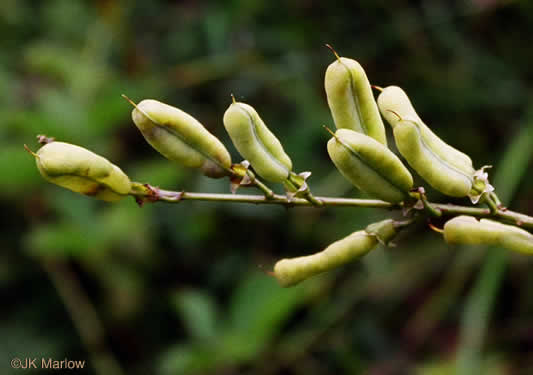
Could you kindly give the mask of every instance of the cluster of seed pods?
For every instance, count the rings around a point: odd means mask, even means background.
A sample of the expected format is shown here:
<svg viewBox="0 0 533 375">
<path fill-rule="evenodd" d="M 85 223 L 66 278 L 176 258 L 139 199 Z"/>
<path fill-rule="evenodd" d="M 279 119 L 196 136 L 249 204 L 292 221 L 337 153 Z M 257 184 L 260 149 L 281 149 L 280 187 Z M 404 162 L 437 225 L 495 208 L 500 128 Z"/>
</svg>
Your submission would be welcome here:
<svg viewBox="0 0 533 375">
<path fill-rule="evenodd" d="M 370 83 L 362 66 L 355 60 L 343 57 L 334 52 L 337 59 L 327 67 L 324 82 L 328 106 L 337 129 L 327 144 L 327 151 L 332 161 L 342 175 L 356 187 L 370 196 L 398 205 L 412 204 L 416 197 L 413 193 L 413 177 L 405 165 L 388 147 L 383 118 L 390 124 L 398 151 L 412 169 L 437 191 L 452 197 L 470 197 L 473 203 L 493 191 L 482 168 L 476 171 L 469 156 L 449 145 L 436 135 L 419 117 L 406 93 L 397 86 L 382 87 L 376 102 Z M 196 119 L 182 110 L 153 99 L 146 99 L 136 104 L 127 98 L 133 106 L 132 120 L 148 143 L 163 156 L 186 167 L 199 169 L 204 175 L 214 178 L 234 177 L 236 169 L 225 146 Z M 78 146 L 62 142 L 50 142 L 34 154 L 39 171 L 46 180 L 76 192 L 107 201 L 115 201 L 131 193 L 132 183 L 124 172 L 106 159 Z M 307 189 L 305 178 L 294 173 L 292 161 L 277 138 L 264 122 L 254 108 L 234 99 L 222 117 L 224 126 L 238 152 L 247 160 L 257 175 L 270 182 L 281 183 L 292 192 Z M 373 249 L 380 242 L 386 244 L 392 240 L 402 225 L 389 219 L 373 224 L 331 244 L 319 253 L 281 260 L 275 264 L 273 274 L 282 286 L 294 285 L 312 276 L 359 258 Z M 460 216 L 447 221 L 443 231 L 445 240 L 451 244 L 478 244 L 499 245 L 505 248 L 525 253 L 533 253 L 533 235 L 523 229 L 486 219 L 479 221 L 475 217 Z"/>
</svg>

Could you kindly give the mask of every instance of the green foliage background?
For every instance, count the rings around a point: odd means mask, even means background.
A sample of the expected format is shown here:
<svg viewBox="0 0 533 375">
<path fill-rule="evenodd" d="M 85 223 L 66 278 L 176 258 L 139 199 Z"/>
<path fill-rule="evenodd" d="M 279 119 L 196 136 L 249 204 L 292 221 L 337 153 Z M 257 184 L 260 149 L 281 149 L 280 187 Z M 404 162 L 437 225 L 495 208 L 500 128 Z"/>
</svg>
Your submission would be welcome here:
<svg viewBox="0 0 533 375">
<path fill-rule="evenodd" d="M 323 73 L 334 57 L 323 45 L 330 42 L 341 55 L 359 60 L 374 85 L 395 84 L 404 88 L 427 123 L 446 141 L 471 155 L 477 167 L 492 163 L 496 187 L 510 208 L 533 214 L 532 178 L 528 173 L 533 142 L 531 43 L 533 8 L 530 2 L 494 0 L 393 2 L 361 1 L 356 4 L 298 0 L 282 2 L 232 0 L 224 2 L 181 1 L 59 0 L 41 1 L 5 0 L 0 3 L 0 290 L 3 308 L 0 313 L 0 373 L 22 373 L 9 367 L 11 358 L 87 359 L 90 374 L 403 374 L 533 374 L 533 260 L 523 255 L 507 254 L 499 249 L 451 248 L 426 227 L 416 228 L 398 239 L 398 247 L 378 250 L 361 261 L 288 289 L 281 289 L 266 273 L 278 258 L 313 253 L 335 240 L 388 215 L 386 211 L 363 209 L 290 209 L 216 203 L 187 202 L 177 205 L 155 204 L 139 208 L 131 198 L 112 205 L 95 201 L 44 182 L 22 145 L 36 149 L 35 135 L 42 133 L 89 148 L 116 163 L 135 180 L 175 190 L 229 192 L 227 181 L 210 180 L 163 159 L 147 144 L 130 120 L 131 107 L 120 96 L 123 92 L 133 99 L 156 98 L 193 114 L 231 150 L 235 162 L 241 161 L 223 129 L 222 117 L 232 94 L 255 107 L 283 143 L 297 171 L 312 170 L 310 185 L 316 195 L 355 196 L 359 194 L 335 170 L 326 153 L 323 124 L 333 125 L 323 91 Z M 433 199 L 448 199 L 431 192 Z"/>
</svg>

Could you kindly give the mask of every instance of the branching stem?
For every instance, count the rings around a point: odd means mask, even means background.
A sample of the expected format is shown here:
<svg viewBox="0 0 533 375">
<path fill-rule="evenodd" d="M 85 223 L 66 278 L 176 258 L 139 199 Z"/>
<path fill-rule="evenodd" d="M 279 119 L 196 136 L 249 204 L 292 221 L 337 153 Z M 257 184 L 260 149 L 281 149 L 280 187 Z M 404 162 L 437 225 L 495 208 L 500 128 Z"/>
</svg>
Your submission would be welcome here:
<svg viewBox="0 0 533 375">
<path fill-rule="evenodd" d="M 223 194 L 211 193 L 179 192 L 160 189 L 139 183 L 133 183 L 132 189 L 129 194 L 139 202 L 150 202 L 161 201 L 169 203 L 177 203 L 188 200 L 235 203 L 264 204 L 276 204 L 288 207 L 298 206 L 303 207 L 316 207 L 313 203 L 304 198 L 295 198 L 290 199 L 286 195 L 272 194 L 271 199 L 263 195 Z M 533 217 L 506 209 L 499 208 L 493 212 L 487 208 L 435 203 L 429 204 L 444 216 L 468 215 L 483 218 L 487 218 L 519 226 L 528 229 L 533 229 Z M 322 207 L 354 207 L 381 208 L 395 210 L 401 209 L 403 205 L 372 199 L 363 199 L 328 197 L 315 196 L 322 202 Z"/>
<path fill-rule="evenodd" d="M 424 207 L 425 211 L 431 216 L 438 217 L 442 216 L 442 215 L 441 211 L 437 208 L 435 208 L 433 204 L 429 202 L 427 198 L 425 193 L 425 189 L 423 187 L 419 187 L 418 190 L 419 195 Z"/>
</svg>

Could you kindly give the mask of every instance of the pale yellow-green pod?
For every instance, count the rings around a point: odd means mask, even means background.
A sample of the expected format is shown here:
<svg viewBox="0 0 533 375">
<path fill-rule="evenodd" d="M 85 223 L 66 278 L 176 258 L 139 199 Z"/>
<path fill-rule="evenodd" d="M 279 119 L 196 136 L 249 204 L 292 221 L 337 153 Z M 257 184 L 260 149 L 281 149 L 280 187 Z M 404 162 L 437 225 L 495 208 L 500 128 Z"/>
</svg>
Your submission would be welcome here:
<svg viewBox="0 0 533 375">
<path fill-rule="evenodd" d="M 369 81 L 364 70 L 358 62 L 352 59 L 337 56 L 337 60 L 329 65 L 326 71 L 325 78 L 325 88 L 329 107 L 336 126 L 339 129 L 344 128 L 359 132 L 369 136 L 386 146 L 387 142 L 385 130 Z"/>
<path fill-rule="evenodd" d="M 152 99 L 145 99 L 136 105 L 132 112 L 133 121 L 149 144 L 166 158 L 177 162 L 187 167 L 201 169 L 206 176 L 217 178 L 228 175 L 232 164 L 230 155 L 222 143 L 213 135 L 196 119 L 182 110 Z"/>
<path fill-rule="evenodd" d="M 331 244 L 324 250 L 318 253 L 311 255 L 279 260 L 275 265 L 274 270 L 274 274 L 280 285 L 284 287 L 292 286 L 310 277 L 335 268 L 364 255 L 374 248 L 378 242 L 376 237 L 368 234 L 365 230 L 360 230 L 342 239 Z"/>
<path fill-rule="evenodd" d="M 401 120 L 396 123 L 394 127 L 394 137 L 398 150 L 416 172 L 435 189 L 447 195 L 455 197 L 465 197 L 469 195 L 472 189 L 472 185 L 474 180 L 474 170 L 470 175 L 440 157 L 433 149 L 427 145 L 424 139 L 421 135 L 420 129 L 414 121 L 408 120 Z"/>
<path fill-rule="evenodd" d="M 277 262 L 274 267 L 274 275 L 281 286 L 286 287 L 292 286 L 311 277 L 321 273 L 335 268 L 362 257 L 370 251 L 380 242 L 387 244 L 395 236 L 397 232 L 395 223 L 390 219 L 369 225 L 365 230 L 357 231 L 346 237 L 331 244 L 322 251 L 312 255 L 283 259 Z"/>
<path fill-rule="evenodd" d="M 468 196 L 476 204 L 485 192 L 491 193 L 493 189 L 488 180 L 488 175 L 484 170 L 486 166 L 477 171 L 473 168 L 471 159 L 465 154 L 448 145 L 432 132 L 422 121 L 414 109 L 409 99 L 403 90 L 395 86 L 390 86 L 382 90 L 378 100 L 378 106 L 383 115 L 392 126 L 396 143 L 400 152 L 412 167 L 431 185 L 436 189 L 448 195 L 458 197 Z"/>
<path fill-rule="evenodd" d="M 470 216 L 462 215 L 447 221 L 444 226 L 444 231 L 443 233 L 445 241 L 450 244 L 456 244 L 477 245 L 482 244 L 489 245 L 493 245 L 497 244 L 501 235 L 501 228 L 483 224 L 474 217 Z"/>
<path fill-rule="evenodd" d="M 467 174 L 473 175 L 474 171 L 471 158 L 467 155 L 449 145 L 436 135 L 431 130 L 419 117 L 405 92 L 400 88 L 396 86 L 390 86 L 383 89 L 378 98 L 377 103 L 382 115 L 392 127 L 394 129 L 401 120 L 411 120 L 418 128 L 421 136 L 424 142 L 438 157 L 451 165 Z"/>
<path fill-rule="evenodd" d="M 247 104 L 234 101 L 225 112 L 223 119 L 224 125 L 234 144 L 238 151 L 245 159 L 249 161 L 256 172 L 266 180 L 274 182 L 284 182 L 288 178 L 292 168 L 292 162 L 289 156 L 285 152 L 282 145 L 275 135 L 270 131 L 253 107 Z"/>
<path fill-rule="evenodd" d="M 506 227 L 506 232 L 501 235 L 500 241 L 500 245 L 505 248 L 510 250 L 519 252 L 527 254 L 533 254 L 533 235 L 529 232 L 525 230 L 512 225 L 508 225 L 497 223 L 498 224 Z M 487 219 L 483 220 L 482 218 L 481 222 L 488 221 Z"/>
<path fill-rule="evenodd" d="M 447 243 L 454 244 L 459 244 L 476 245 L 480 244 L 487 245 L 498 245 L 510 250 L 528 254 L 533 254 L 533 235 L 525 230 L 512 225 L 509 225 L 487 219 L 478 220 L 474 217 L 462 215 L 454 218 L 445 223 L 444 230 L 444 237 Z"/>
<path fill-rule="evenodd" d="M 408 194 L 413 185 L 413 180 L 410 173 L 397 156 L 381 143 L 361 133 L 346 129 L 339 129 L 328 142 L 327 147 L 330 157 L 341 174 L 359 189 L 379 199 L 394 203 L 400 202 L 408 198 Z"/>
<path fill-rule="evenodd" d="M 127 195 L 131 187 L 131 183 L 127 175 L 123 173 L 121 169 L 102 157 L 84 148 L 72 144 L 61 142 L 51 142 L 41 147 L 35 155 L 37 166 L 43 178 L 50 182 L 73 191 L 107 201 L 116 201 Z"/>
</svg>

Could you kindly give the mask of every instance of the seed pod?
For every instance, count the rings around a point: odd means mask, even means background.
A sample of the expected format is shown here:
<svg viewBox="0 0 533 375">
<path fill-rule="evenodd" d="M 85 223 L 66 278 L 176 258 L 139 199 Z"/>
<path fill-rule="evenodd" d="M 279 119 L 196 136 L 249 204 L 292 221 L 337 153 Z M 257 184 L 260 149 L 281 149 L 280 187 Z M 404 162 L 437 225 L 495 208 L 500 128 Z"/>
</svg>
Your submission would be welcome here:
<svg viewBox="0 0 533 375">
<path fill-rule="evenodd" d="M 461 215 L 447 221 L 444 226 L 444 232 L 443 232 L 445 241 L 450 244 L 458 244 L 477 245 L 479 244 L 494 245 L 498 243 L 501 234 L 500 232 L 501 228 L 495 228 L 489 224 L 490 225 L 485 225 L 472 216 Z"/>
<path fill-rule="evenodd" d="M 510 250 L 519 252 L 527 254 L 533 254 L 533 235 L 525 230 L 514 226 L 497 223 L 498 224 L 506 227 L 506 232 L 501 235 L 500 241 L 500 245 L 505 248 Z M 483 221 L 490 221 L 485 219 L 480 220 Z"/>
<path fill-rule="evenodd" d="M 226 129 L 235 146 L 241 155 L 250 162 L 255 171 L 266 180 L 274 182 L 282 182 L 287 179 L 292 169 L 292 161 L 285 152 L 280 142 L 275 136 L 267 127 L 252 106 L 244 103 L 234 101 L 225 112 L 223 120 Z"/>
<path fill-rule="evenodd" d="M 325 78 L 325 88 L 329 107 L 337 129 L 344 128 L 363 133 L 371 137 L 386 146 L 387 144 L 385 129 L 374 98 L 370 84 L 364 70 L 358 62 L 352 59 L 337 56 L 337 60 L 329 65 L 326 71 Z"/>
<path fill-rule="evenodd" d="M 316 254 L 281 260 L 276 263 L 274 269 L 274 274 L 281 286 L 285 287 L 292 286 L 310 277 L 329 270 L 347 263 L 352 260 L 364 255 L 375 247 L 378 242 L 376 237 L 370 235 L 363 230 L 360 230 L 342 239 L 331 244 L 324 250 Z"/>
<path fill-rule="evenodd" d="M 457 197 L 469 196 L 473 203 L 477 203 L 483 193 L 493 191 L 493 187 L 488 183 L 488 176 L 484 171 L 485 166 L 476 172 L 473 167 L 471 159 L 465 154 L 448 145 L 432 132 L 421 120 L 412 106 L 409 99 L 403 90 L 395 86 L 389 86 L 383 90 L 378 99 L 378 105 L 383 115 L 393 128 L 395 141 L 400 152 L 408 162 L 431 186 L 445 194 Z"/>
<path fill-rule="evenodd" d="M 405 200 L 413 184 L 412 176 L 396 155 L 384 145 L 365 135 L 348 129 L 338 129 L 333 138 L 329 140 L 327 146 L 330 157 L 343 176 L 359 189 L 366 192 L 375 197 L 390 202 L 395 203 Z"/>
<path fill-rule="evenodd" d="M 429 127 L 425 125 L 416 112 L 405 92 L 400 88 L 396 86 L 389 86 L 382 91 L 378 97 L 377 103 L 381 113 L 393 129 L 403 120 L 409 120 L 415 124 L 419 130 L 420 135 L 425 145 L 435 153 L 437 157 L 465 173 L 471 175 L 475 172 L 472 165 L 472 161 L 469 156 L 454 148 L 446 143 L 431 131 Z"/>
<path fill-rule="evenodd" d="M 365 230 L 357 231 L 346 237 L 331 244 L 324 250 L 312 255 L 282 259 L 275 264 L 274 271 L 274 275 L 281 286 L 286 287 L 292 286 L 308 278 L 323 272 L 327 271 L 345 264 L 361 257 L 373 249 L 377 245 L 378 240 L 387 243 L 396 235 L 396 229 L 393 221 L 389 219 L 378 223 L 373 224 Z"/>
<path fill-rule="evenodd" d="M 132 119 L 148 143 L 166 158 L 178 162 L 187 167 L 198 168 L 207 176 L 217 178 L 227 175 L 231 167 L 231 157 L 222 143 L 208 131 L 195 118 L 179 109 L 152 99 L 146 99 L 136 105 L 132 112 Z"/>
<path fill-rule="evenodd" d="M 415 121 L 407 120 L 403 120 L 396 123 L 394 130 L 394 136 L 398 150 L 407 161 L 412 168 L 416 170 L 418 174 L 434 188 L 439 191 L 447 195 L 457 197 L 464 197 L 470 194 L 474 178 L 474 171 L 470 174 L 466 173 L 440 157 L 434 150 L 427 145 L 421 135 L 420 129 Z"/>
<path fill-rule="evenodd" d="M 444 229 L 444 237 L 447 243 L 454 244 L 459 244 L 476 245 L 480 244 L 487 245 L 498 245 L 510 250 L 529 254 L 533 254 L 533 235 L 522 229 L 512 225 L 508 225 L 487 219 L 482 219 L 479 221 L 474 217 L 462 215 L 454 218 L 446 222 Z"/>
<path fill-rule="evenodd" d="M 111 163 L 106 159 L 84 148 L 72 144 L 61 142 L 52 142 L 41 147 L 35 156 L 37 166 L 43 178 L 50 182 L 73 191 L 97 198 L 106 201 L 116 201 L 129 193 L 131 185 L 129 178 L 124 174 L 120 168 Z"/>
</svg>

